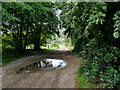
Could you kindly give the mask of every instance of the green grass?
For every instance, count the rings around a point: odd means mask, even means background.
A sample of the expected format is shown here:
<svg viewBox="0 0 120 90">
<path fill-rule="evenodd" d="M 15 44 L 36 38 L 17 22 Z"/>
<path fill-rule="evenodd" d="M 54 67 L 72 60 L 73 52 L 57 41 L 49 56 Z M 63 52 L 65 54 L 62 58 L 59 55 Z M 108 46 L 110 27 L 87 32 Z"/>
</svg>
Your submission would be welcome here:
<svg viewBox="0 0 120 90">
<path fill-rule="evenodd" d="M 2 44 L 0 44 L 0 52 L 2 52 Z"/>
<path fill-rule="evenodd" d="M 26 51 L 22 52 L 22 53 L 14 49 L 8 49 L 3 51 L 2 54 L 2 63 L 0 60 L 0 66 L 3 65 L 1 66 L 5 66 L 5 65 L 10 63 L 14 61 L 24 57 L 27 56 L 31 55 L 32 54 L 36 54 L 40 52 L 38 51 L 31 50 L 33 49 L 33 45 L 30 46 L 32 47 L 28 46 Z M 41 46 L 41 49 L 49 51 L 54 50 L 56 50 L 60 48 L 58 47 L 53 47 L 51 44 L 49 48 L 46 46 Z M 72 46 L 65 46 L 63 43 L 62 46 L 63 47 L 72 49 Z"/>
<path fill-rule="evenodd" d="M 42 49 L 55 50 L 60 48 L 56 46 L 54 47 L 51 43 L 49 46 L 49 49 L 47 45 L 39 47 Z M 58 44 L 58 45 L 62 46 L 60 47 L 69 48 L 71 51 L 73 48 L 74 47 L 70 44 L 66 45 L 66 43 L 62 43 Z M 34 49 L 34 45 L 32 44 L 28 46 L 27 45 L 26 49 Z"/>
<path fill-rule="evenodd" d="M 29 55 L 30 53 L 30 51 L 26 51 L 22 52 L 22 53 L 16 50 L 12 49 L 7 49 L 9 50 L 4 50 L 6 51 L 2 52 L 2 66 L 3 66 L 12 62 L 19 59 Z M 0 64 L 1 64 L 1 63 L 0 62 Z"/>
<path fill-rule="evenodd" d="M 34 45 L 32 44 L 30 45 L 29 45 L 25 48 L 28 49 L 34 49 Z"/>
<path fill-rule="evenodd" d="M 17 60 L 26 56 L 32 55 L 33 53 L 33 55 L 39 53 L 39 51 L 34 51 L 34 50 L 30 48 L 25 51 L 23 52 L 20 52 L 14 49 L 8 49 L 2 52 L 2 61 L 0 61 L 0 67 L 1 65 L 4 66 L 12 62 Z M 59 48 L 57 47 L 52 47 L 48 48 L 43 46 L 41 46 L 41 49 L 44 49 L 46 50 L 44 51 L 48 50 L 46 51 L 55 50 Z M 41 51 L 43 50 L 39 50 Z"/>
<path fill-rule="evenodd" d="M 39 48 L 43 49 L 54 50 L 59 49 L 58 47 L 53 47 L 51 43 L 48 49 L 47 44 L 46 46 L 42 46 Z M 27 49 L 34 49 L 34 45 L 32 43 L 30 47 L 30 45 L 25 48 Z"/>
<path fill-rule="evenodd" d="M 42 49 L 54 50 L 59 49 L 58 47 L 51 47 L 49 48 L 45 46 L 41 46 L 41 50 Z"/>
<path fill-rule="evenodd" d="M 97 88 L 97 86 L 96 86 L 93 84 L 92 84 L 86 80 L 82 74 L 80 76 L 77 72 L 77 88 Z"/>
</svg>

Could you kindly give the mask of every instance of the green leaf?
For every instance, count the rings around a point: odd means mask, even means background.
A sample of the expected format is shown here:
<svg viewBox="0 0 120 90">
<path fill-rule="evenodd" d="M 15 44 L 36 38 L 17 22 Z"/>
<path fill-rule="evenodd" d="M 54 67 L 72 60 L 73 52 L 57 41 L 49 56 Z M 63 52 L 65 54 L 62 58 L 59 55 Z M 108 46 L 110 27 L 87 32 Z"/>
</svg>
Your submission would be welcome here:
<svg viewBox="0 0 120 90">
<path fill-rule="evenodd" d="M 120 30 L 120 22 L 118 25 L 118 29 Z"/>
<path fill-rule="evenodd" d="M 101 15 L 104 17 L 107 15 L 103 14 Z"/>
<path fill-rule="evenodd" d="M 116 38 L 119 38 L 119 32 L 114 32 L 113 36 Z"/>
<path fill-rule="evenodd" d="M 103 6 L 102 9 L 105 10 L 108 8 L 105 6 Z"/>
</svg>

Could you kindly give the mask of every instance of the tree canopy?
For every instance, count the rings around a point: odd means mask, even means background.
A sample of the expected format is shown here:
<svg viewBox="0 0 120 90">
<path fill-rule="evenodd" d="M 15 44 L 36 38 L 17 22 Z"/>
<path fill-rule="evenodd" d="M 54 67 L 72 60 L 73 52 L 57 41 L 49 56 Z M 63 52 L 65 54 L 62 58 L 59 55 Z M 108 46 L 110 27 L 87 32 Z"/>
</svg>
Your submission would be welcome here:
<svg viewBox="0 0 120 90">
<path fill-rule="evenodd" d="M 26 49 L 26 46 L 30 44 L 34 44 L 34 47 L 36 50 L 40 48 L 40 45 L 44 44 L 46 41 L 48 37 L 49 39 L 52 35 L 57 34 L 59 34 L 58 27 L 59 21 L 55 13 L 53 3 L 49 2 L 44 3 L 40 2 L 41 3 L 21 2 L 4 2 L 3 5 L 3 42 L 11 46 L 16 48 L 17 49 L 21 50 Z M 45 40 L 44 41 L 44 42 L 41 41 Z"/>
<path fill-rule="evenodd" d="M 89 81 L 97 85 L 98 83 L 100 86 L 101 87 L 107 87 L 112 88 L 119 87 L 120 71 L 120 66 L 119 68 L 120 62 L 119 63 L 120 57 L 120 3 L 100 2 L 65 2 L 59 4 L 59 7 L 62 11 L 61 15 L 61 19 L 62 27 L 66 28 L 64 33 L 69 37 L 71 37 L 73 45 L 74 45 L 74 52 L 78 54 L 82 59 L 83 62 L 82 65 L 79 70 L 80 74 L 84 73 L 84 75 L 88 80 Z"/>
</svg>

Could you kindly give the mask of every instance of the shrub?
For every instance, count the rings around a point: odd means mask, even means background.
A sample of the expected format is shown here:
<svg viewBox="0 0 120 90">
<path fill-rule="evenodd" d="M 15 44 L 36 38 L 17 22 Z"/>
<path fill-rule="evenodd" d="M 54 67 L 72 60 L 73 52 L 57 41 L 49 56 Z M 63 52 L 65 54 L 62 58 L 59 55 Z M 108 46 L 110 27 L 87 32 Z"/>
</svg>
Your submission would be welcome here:
<svg viewBox="0 0 120 90">
<path fill-rule="evenodd" d="M 80 52 L 79 55 L 82 56 L 82 61 L 83 61 L 82 65 L 79 69 L 79 73 L 84 73 L 85 78 L 89 79 L 87 80 L 95 84 L 99 84 L 100 87 L 105 88 L 116 88 L 120 87 L 119 82 L 120 84 L 120 65 L 119 67 L 120 63 L 120 49 L 116 47 L 110 46 L 112 47 L 108 46 L 105 46 L 107 47 L 97 48 L 87 48 L 83 51 Z"/>
</svg>

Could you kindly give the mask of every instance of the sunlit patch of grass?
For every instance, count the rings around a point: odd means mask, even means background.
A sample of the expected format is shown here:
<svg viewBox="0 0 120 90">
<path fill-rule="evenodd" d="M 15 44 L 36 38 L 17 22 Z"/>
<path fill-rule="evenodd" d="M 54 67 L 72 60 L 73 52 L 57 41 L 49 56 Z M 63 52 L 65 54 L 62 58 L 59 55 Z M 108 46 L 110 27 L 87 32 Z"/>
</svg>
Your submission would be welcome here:
<svg viewBox="0 0 120 90">
<path fill-rule="evenodd" d="M 82 73 L 80 76 L 77 72 L 77 83 L 76 87 L 79 88 L 97 88 L 97 86 L 96 86 L 93 84 L 92 84 L 85 79 Z"/>
<path fill-rule="evenodd" d="M 49 47 L 49 48 L 45 46 L 41 46 L 41 49 L 53 50 L 60 49 L 57 47 Z"/>
<path fill-rule="evenodd" d="M 34 45 L 32 44 L 31 44 L 27 46 L 26 49 L 34 49 Z"/>
</svg>

